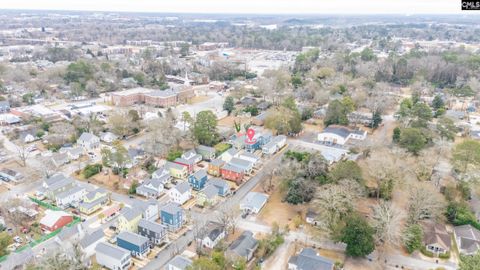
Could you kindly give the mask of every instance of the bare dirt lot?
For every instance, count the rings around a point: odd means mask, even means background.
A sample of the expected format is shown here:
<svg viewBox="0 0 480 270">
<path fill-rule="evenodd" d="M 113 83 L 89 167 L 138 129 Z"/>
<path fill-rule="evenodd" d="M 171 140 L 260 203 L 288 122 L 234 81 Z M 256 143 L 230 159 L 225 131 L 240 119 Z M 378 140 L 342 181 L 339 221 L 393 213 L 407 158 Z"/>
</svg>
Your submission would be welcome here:
<svg viewBox="0 0 480 270">
<path fill-rule="evenodd" d="M 280 227 L 280 228 L 284 228 L 287 223 L 290 229 L 295 229 L 297 224 L 303 221 L 303 217 L 306 211 L 307 207 L 306 205 L 292 205 L 285 202 L 282 202 L 283 196 L 280 189 L 277 184 L 277 187 L 273 191 L 269 193 L 270 198 L 265 206 L 259 214 L 258 218 L 267 224 L 271 225 L 276 222 Z M 254 189 L 254 191 L 259 192 L 265 192 L 260 183 Z M 275 182 L 280 180 L 274 180 Z"/>
<path fill-rule="evenodd" d="M 243 124 L 250 123 L 251 119 L 252 118 L 245 117 L 227 116 L 218 121 L 218 124 L 219 126 L 232 127 L 234 126 L 234 122 L 241 123 L 243 129 Z"/>
</svg>

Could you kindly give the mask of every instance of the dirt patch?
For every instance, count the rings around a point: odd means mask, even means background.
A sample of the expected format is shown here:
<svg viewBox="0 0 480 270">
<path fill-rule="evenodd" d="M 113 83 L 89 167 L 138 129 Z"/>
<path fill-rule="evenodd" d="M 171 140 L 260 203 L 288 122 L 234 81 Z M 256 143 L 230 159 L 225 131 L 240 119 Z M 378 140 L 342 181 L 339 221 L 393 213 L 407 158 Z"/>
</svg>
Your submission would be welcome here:
<svg viewBox="0 0 480 270">
<path fill-rule="evenodd" d="M 194 104 L 203 102 L 208 100 L 212 98 L 213 97 L 202 95 L 198 96 L 196 96 L 189 100 L 188 104 Z"/>
<path fill-rule="evenodd" d="M 240 123 L 242 127 L 242 131 L 243 129 L 243 125 L 249 123 L 250 123 L 253 118 L 244 117 L 228 116 L 227 116 L 218 121 L 218 125 L 221 126 L 230 127 L 234 127 L 234 122 L 236 121 L 237 124 Z"/>
<path fill-rule="evenodd" d="M 285 202 L 282 202 L 283 196 L 278 185 L 273 192 L 269 192 L 269 199 L 266 205 L 261 211 L 257 217 L 264 222 L 269 225 L 276 223 L 283 229 L 287 224 L 290 229 L 294 229 L 300 225 L 304 221 L 303 217 L 307 209 L 307 205 L 292 205 Z M 255 187 L 253 191 L 260 192 L 265 192 L 261 184 L 261 183 Z M 274 183 L 279 180 L 274 181 Z"/>
</svg>

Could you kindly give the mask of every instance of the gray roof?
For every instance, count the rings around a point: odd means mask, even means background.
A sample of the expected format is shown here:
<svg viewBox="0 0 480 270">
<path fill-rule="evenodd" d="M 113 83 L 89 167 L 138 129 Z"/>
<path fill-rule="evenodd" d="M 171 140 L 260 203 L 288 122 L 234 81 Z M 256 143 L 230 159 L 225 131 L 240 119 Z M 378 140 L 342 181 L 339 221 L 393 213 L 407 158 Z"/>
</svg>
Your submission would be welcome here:
<svg viewBox="0 0 480 270">
<path fill-rule="evenodd" d="M 178 255 L 168 262 L 168 265 L 171 265 L 179 269 L 185 270 L 186 269 L 190 266 L 191 266 L 193 262 L 189 259 L 183 256 L 179 255 Z"/>
<path fill-rule="evenodd" d="M 145 219 L 141 219 L 138 225 L 138 227 L 141 227 L 153 232 L 161 234 L 163 234 L 163 233 L 166 229 L 164 226 L 158 223 L 150 221 Z"/>
<path fill-rule="evenodd" d="M 227 181 L 219 178 L 210 178 L 207 183 L 208 184 L 213 185 L 217 187 L 225 187 L 229 188 L 229 185 Z"/>
<path fill-rule="evenodd" d="M 219 192 L 218 188 L 212 184 L 207 184 L 203 190 L 200 192 L 204 194 L 206 198 L 210 199 L 215 197 Z"/>
<path fill-rule="evenodd" d="M 1 101 L 0 102 L 0 107 L 5 108 L 9 108 L 10 106 L 9 101 L 5 100 Z"/>
<path fill-rule="evenodd" d="M 298 270 L 332 270 L 334 266 L 334 262 L 323 257 L 317 255 L 315 250 L 309 248 L 305 248 L 296 256 L 292 256 L 289 261 L 290 264 L 296 265 Z"/>
<path fill-rule="evenodd" d="M 242 168 L 235 166 L 231 164 L 227 164 L 223 166 L 223 169 L 239 173 L 243 173 L 245 171 Z"/>
<path fill-rule="evenodd" d="M 253 158 L 258 160 L 259 158 L 259 157 L 252 153 L 248 152 L 245 152 L 240 155 L 240 159 L 242 159 L 242 157 L 244 157 Z"/>
<path fill-rule="evenodd" d="M 171 90 L 169 89 L 165 90 L 157 90 L 147 93 L 144 94 L 147 96 L 158 97 L 162 97 L 166 98 L 167 97 L 176 96 L 177 94 Z"/>
<path fill-rule="evenodd" d="M 268 195 L 262 193 L 254 192 L 249 192 L 246 196 L 242 201 L 241 204 L 244 205 L 245 205 L 251 208 L 254 208 L 261 209 L 268 199 Z"/>
<path fill-rule="evenodd" d="M 171 168 L 171 167 L 176 169 L 181 170 L 185 168 L 185 166 L 179 164 L 174 162 L 166 162 L 165 167 L 167 169 Z"/>
<path fill-rule="evenodd" d="M 178 203 L 171 202 L 166 204 L 162 207 L 161 211 L 163 211 L 170 214 L 175 215 L 179 212 L 182 212 L 183 210 Z"/>
<path fill-rule="evenodd" d="M 248 168 L 252 166 L 252 164 L 251 162 L 240 158 L 235 158 L 235 157 L 230 160 L 230 164 L 234 166 L 244 168 Z"/>
<path fill-rule="evenodd" d="M 210 165 L 211 164 L 214 166 L 222 166 L 225 162 L 223 160 L 219 159 L 214 159 L 210 161 Z"/>
<path fill-rule="evenodd" d="M 138 211 L 142 211 L 142 212 L 146 210 L 152 205 L 159 207 L 158 206 L 158 201 L 153 199 L 149 199 L 148 201 L 139 200 L 135 200 L 133 207 Z"/>
<path fill-rule="evenodd" d="M 322 133 L 332 133 L 344 138 L 346 138 L 348 137 L 350 133 L 352 133 L 350 129 L 346 127 L 335 125 L 331 125 L 324 129 Z"/>
<path fill-rule="evenodd" d="M 473 253 L 480 249 L 480 231 L 470 225 L 461 225 L 463 226 L 458 226 L 454 227 L 455 234 L 457 238 L 460 238 L 460 249 L 465 250 L 469 253 Z"/>
<path fill-rule="evenodd" d="M 197 178 L 195 179 L 200 179 L 207 176 L 206 170 L 202 169 L 201 169 L 197 171 L 193 174 L 193 177 Z"/>
<path fill-rule="evenodd" d="M 121 210 L 120 214 L 124 217 L 129 221 L 133 220 L 134 219 L 140 215 L 141 215 L 141 213 L 138 209 L 134 209 L 129 207 L 125 207 Z"/>
<path fill-rule="evenodd" d="M 188 182 L 184 181 L 185 182 L 178 183 L 174 188 L 180 192 L 182 194 L 183 194 L 191 190 L 191 187 Z"/>
<path fill-rule="evenodd" d="M 91 133 L 85 132 L 83 133 L 82 133 L 78 140 L 89 142 L 91 142 L 93 140 L 99 140 L 99 138 L 95 135 Z"/>
<path fill-rule="evenodd" d="M 200 145 L 196 147 L 197 151 L 203 151 L 207 152 L 214 153 L 216 152 L 215 148 L 207 146 L 201 145 Z"/>
<path fill-rule="evenodd" d="M 66 198 L 70 196 L 79 192 L 81 192 L 85 190 L 85 188 L 78 186 L 74 186 L 74 187 L 58 194 L 57 193 L 55 197 L 58 199 Z"/>
<path fill-rule="evenodd" d="M 148 238 L 141 235 L 137 234 L 127 231 L 123 231 L 117 235 L 117 239 L 121 239 L 128 242 L 138 246 L 141 246 L 148 242 L 149 240 Z"/>
<path fill-rule="evenodd" d="M 222 234 L 224 232 L 224 228 L 223 225 L 217 222 L 209 222 L 206 226 L 205 232 L 203 235 L 203 237 L 207 237 L 211 240 L 213 241 L 217 239 L 221 233 Z"/>
<path fill-rule="evenodd" d="M 96 246 L 95 250 L 97 253 L 101 253 L 113 258 L 120 260 L 127 256 L 128 255 L 130 255 L 130 251 L 127 250 L 123 248 L 106 243 L 100 243 Z"/>
<path fill-rule="evenodd" d="M 79 207 L 83 207 L 87 209 L 90 209 L 99 204 L 101 204 L 107 201 L 108 199 L 108 197 L 106 196 L 102 197 L 101 197 L 93 201 L 89 202 L 81 202 L 79 205 Z"/>
<path fill-rule="evenodd" d="M 99 193 L 107 193 L 107 191 L 103 188 L 98 188 L 94 190 L 89 192 L 85 195 L 86 198 L 91 199 L 95 198 L 96 194 Z"/>
<path fill-rule="evenodd" d="M 177 158 L 173 161 L 178 162 L 184 164 L 194 164 L 194 160 L 192 159 L 187 159 L 183 158 L 179 157 L 181 158 Z M 177 163 L 177 165 L 184 166 L 182 165 L 181 165 Z"/>
<path fill-rule="evenodd" d="M 244 231 L 228 248 L 228 250 L 242 257 L 246 257 L 249 255 L 250 251 L 255 250 L 258 244 L 258 241 L 254 238 L 253 237 L 253 233 L 250 231 Z"/>
<path fill-rule="evenodd" d="M 85 249 L 86 248 L 104 237 L 105 235 L 102 228 L 100 228 L 98 229 L 92 233 L 85 236 L 80 242 L 80 246 Z"/>
<path fill-rule="evenodd" d="M 81 224 L 77 224 L 79 225 L 68 227 L 69 226 L 65 226 L 57 236 L 60 240 L 65 241 L 66 241 L 75 236 L 76 235 L 80 235 L 82 230 L 82 226 Z"/>
</svg>

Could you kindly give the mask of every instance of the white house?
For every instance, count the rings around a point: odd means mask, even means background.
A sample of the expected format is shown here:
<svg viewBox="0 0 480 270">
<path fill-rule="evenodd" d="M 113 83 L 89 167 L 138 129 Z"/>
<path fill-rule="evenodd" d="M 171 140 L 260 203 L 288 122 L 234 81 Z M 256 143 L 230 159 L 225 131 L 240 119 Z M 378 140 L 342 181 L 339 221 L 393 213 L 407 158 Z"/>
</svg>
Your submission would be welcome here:
<svg viewBox="0 0 480 270">
<path fill-rule="evenodd" d="M 191 192 L 191 188 L 190 184 L 186 181 L 178 184 L 174 187 L 169 190 L 169 195 L 172 201 L 181 205 L 182 205 L 190 199 L 192 195 Z"/>
<path fill-rule="evenodd" d="M 196 151 L 192 149 L 182 154 L 181 158 L 186 159 L 184 160 L 192 161 L 192 163 L 198 163 L 203 160 L 201 155 L 196 153 Z"/>
<path fill-rule="evenodd" d="M 101 133 L 100 134 L 100 140 L 106 143 L 111 143 L 119 138 L 118 137 L 118 136 L 111 132 L 103 132 Z"/>
<path fill-rule="evenodd" d="M 86 151 L 90 151 L 99 147 L 100 143 L 100 138 L 95 135 L 91 133 L 85 132 L 77 139 L 77 144 L 83 147 Z"/>
<path fill-rule="evenodd" d="M 86 193 L 86 192 L 85 188 L 78 186 L 74 186 L 74 187 L 63 192 L 59 193 L 55 195 L 55 201 L 56 205 L 62 208 L 65 208 L 73 205 L 73 206 L 79 203 L 82 199 Z"/>
<path fill-rule="evenodd" d="M 344 145 L 347 141 L 351 139 L 360 140 L 364 140 L 367 136 L 367 132 L 360 130 L 352 130 L 346 127 L 342 126 L 335 125 L 331 125 L 326 128 L 320 133 L 318 135 L 318 141 L 325 144 L 329 144 L 333 145 L 337 144 L 340 145 Z"/>
<path fill-rule="evenodd" d="M 151 221 L 155 221 L 159 218 L 159 214 L 160 210 L 158 202 L 154 199 L 149 199 L 148 201 L 144 201 L 136 200 L 134 206 L 134 208 L 142 212 L 142 217 L 147 220 Z"/>
<path fill-rule="evenodd" d="M 136 192 L 138 194 L 148 198 L 155 198 L 159 197 L 161 193 L 164 189 L 164 185 L 162 181 L 159 179 L 149 179 L 144 181 L 141 185 L 137 187 Z"/>
<path fill-rule="evenodd" d="M 225 162 L 229 163 L 231 159 L 235 157 L 238 157 L 239 153 L 239 151 L 235 149 L 231 148 L 230 149 L 221 154 L 219 158 Z"/>
<path fill-rule="evenodd" d="M 240 208 L 243 212 L 247 213 L 251 213 L 258 214 L 263 207 L 266 203 L 268 199 L 268 195 L 263 193 L 253 192 L 249 192 L 246 196 L 241 202 L 240 204 Z"/>
<path fill-rule="evenodd" d="M 167 270 L 185 270 L 190 266 L 191 266 L 193 262 L 189 259 L 183 256 L 179 255 L 178 255 L 168 262 L 165 268 Z"/>
<path fill-rule="evenodd" d="M 287 139 L 285 135 L 281 135 L 274 137 L 269 143 L 265 144 L 262 148 L 262 153 L 266 155 L 272 155 L 285 146 L 286 142 Z"/>
<path fill-rule="evenodd" d="M 260 158 L 254 154 L 249 152 L 244 152 L 237 157 L 240 159 L 245 160 L 251 163 L 252 163 L 253 167 L 256 167 L 258 164 L 260 160 Z"/>
<path fill-rule="evenodd" d="M 115 270 L 124 269 L 128 269 L 131 264 L 131 252 L 123 248 L 106 243 L 98 243 L 95 249 L 97 263 L 102 266 L 108 269 Z"/>
<path fill-rule="evenodd" d="M 212 249 L 223 239 L 225 238 L 226 234 L 226 232 L 222 224 L 215 222 L 209 222 L 206 227 L 205 231 L 201 235 L 199 239 L 199 241 L 203 247 L 206 247 Z"/>
</svg>

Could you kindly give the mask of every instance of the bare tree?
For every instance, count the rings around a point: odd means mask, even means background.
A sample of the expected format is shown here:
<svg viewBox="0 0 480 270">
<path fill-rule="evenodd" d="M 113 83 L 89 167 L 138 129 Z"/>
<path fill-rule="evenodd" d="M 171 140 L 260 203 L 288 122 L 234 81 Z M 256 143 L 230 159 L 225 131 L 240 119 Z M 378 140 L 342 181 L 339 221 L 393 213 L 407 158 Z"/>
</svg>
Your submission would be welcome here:
<svg viewBox="0 0 480 270">
<path fill-rule="evenodd" d="M 26 165 L 27 159 L 29 158 L 30 154 L 30 150 L 28 145 L 20 139 L 16 146 L 17 155 L 21 162 L 21 166 L 25 167 Z"/>
<path fill-rule="evenodd" d="M 149 129 L 149 133 L 146 137 L 144 146 L 146 152 L 152 155 L 157 156 L 164 156 L 173 148 L 177 147 L 179 143 L 180 131 L 174 125 L 174 120 L 168 117 L 152 120 L 148 125 Z"/>
<path fill-rule="evenodd" d="M 445 203 L 443 198 L 438 192 L 434 190 L 432 186 L 425 184 L 420 184 L 410 188 L 408 200 L 409 198 L 408 217 L 408 223 L 413 224 L 426 219 L 435 219 L 439 218 L 442 214 L 445 208 Z"/>
<path fill-rule="evenodd" d="M 388 153 L 376 151 L 366 160 L 368 169 L 367 173 L 372 177 L 375 182 L 376 194 L 377 200 L 381 197 L 382 193 L 382 187 L 385 187 L 387 185 L 394 185 L 398 178 L 397 169 L 398 171 L 398 163 L 396 163 L 394 156 L 387 152 Z M 389 194 L 384 194 L 382 195 L 386 196 Z"/>
<path fill-rule="evenodd" d="M 356 200 L 363 195 L 362 187 L 354 180 L 342 180 L 337 184 L 330 184 L 322 186 L 319 191 L 317 191 L 313 204 L 318 211 L 320 216 L 320 226 L 327 230 L 331 233 L 341 219 L 350 213 L 354 208 Z"/>
<path fill-rule="evenodd" d="M 391 202 L 381 201 L 373 206 L 372 225 L 376 232 L 376 240 L 378 245 L 389 244 L 397 245 L 401 243 L 400 242 L 402 234 L 401 224 L 402 220 L 405 216 L 404 213 L 393 204 Z"/>
<path fill-rule="evenodd" d="M 236 211 L 230 207 L 226 206 L 225 206 L 218 210 L 219 213 L 217 217 L 217 219 L 223 226 L 227 232 L 230 231 L 234 234 L 236 229 L 236 221 L 237 211 Z"/>
</svg>

